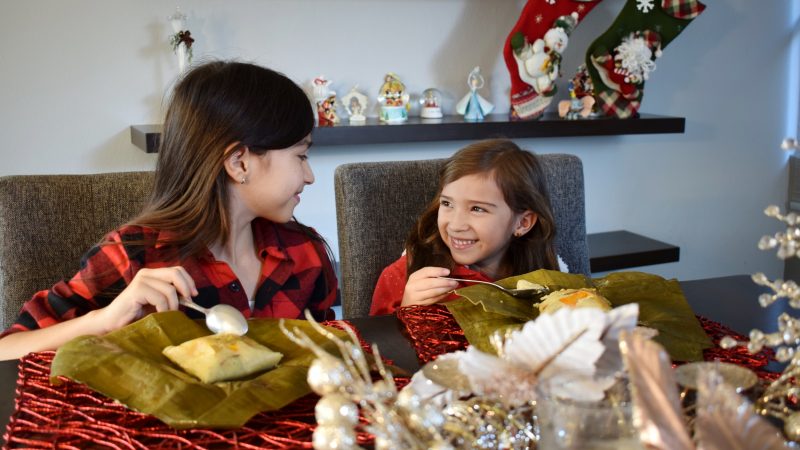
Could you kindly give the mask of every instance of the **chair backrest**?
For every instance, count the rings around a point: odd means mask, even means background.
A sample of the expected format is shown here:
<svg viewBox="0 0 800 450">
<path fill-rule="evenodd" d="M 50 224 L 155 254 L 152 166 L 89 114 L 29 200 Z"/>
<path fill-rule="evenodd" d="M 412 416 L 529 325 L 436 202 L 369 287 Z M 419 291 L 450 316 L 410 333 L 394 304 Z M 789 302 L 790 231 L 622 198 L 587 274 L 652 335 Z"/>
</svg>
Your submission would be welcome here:
<svg viewBox="0 0 800 450">
<path fill-rule="evenodd" d="M 21 307 L 37 291 L 50 288 L 57 281 L 70 278 L 78 271 L 81 256 L 107 232 L 117 227 L 138 213 L 152 190 L 153 172 L 123 172 L 82 175 L 20 175 L 0 177 L 0 299 L 0 329 L 5 329 L 15 321 Z"/>
<path fill-rule="evenodd" d="M 401 255 L 404 242 L 418 217 L 436 193 L 439 171 L 444 159 L 430 160 L 351 163 L 337 166 L 334 177 L 343 311 L 344 318 L 368 316 L 373 291 L 381 271 Z M 556 248 L 558 253 L 567 264 L 572 273 L 589 274 L 589 260 L 586 236 L 584 182 L 581 159 L 573 155 L 559 154 L 544 154 L 538 156 L 543 165 L 552 207 L 557 226 Z"/>
</svg>

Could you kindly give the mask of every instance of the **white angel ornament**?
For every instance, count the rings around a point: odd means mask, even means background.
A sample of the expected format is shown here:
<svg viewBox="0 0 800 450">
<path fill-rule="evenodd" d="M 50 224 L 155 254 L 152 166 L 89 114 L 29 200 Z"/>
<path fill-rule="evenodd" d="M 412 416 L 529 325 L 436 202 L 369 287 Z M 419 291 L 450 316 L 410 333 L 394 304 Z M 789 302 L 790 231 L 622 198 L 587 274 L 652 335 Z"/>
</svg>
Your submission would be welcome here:
<svg viewBox="0 0 800 450">
<path fill-rule="evenodd" d="M 467 80 L 470 91 L 456 104 L 456 110 L 459 114 L 464 115 L 464 119 L 470 121 L 479 121 L 484 119 L 485 115 L 490 114 L 494 107 L 492 103 L 480 96 L 477 92 L 484 84 L 484 78 L 480 73 L 480 69 L 477 65 L 470 73 Z"/>
</svg>

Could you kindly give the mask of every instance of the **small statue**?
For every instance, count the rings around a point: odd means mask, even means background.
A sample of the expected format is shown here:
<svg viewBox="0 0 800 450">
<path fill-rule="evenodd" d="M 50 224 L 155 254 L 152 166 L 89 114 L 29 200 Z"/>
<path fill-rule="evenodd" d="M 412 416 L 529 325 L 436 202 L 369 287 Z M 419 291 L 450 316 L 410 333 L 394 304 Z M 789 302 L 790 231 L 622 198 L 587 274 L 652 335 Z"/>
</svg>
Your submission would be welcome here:
<svg viewBox="0 0 800 450">
<path fill-rule="evenodd" d="M 477 65 L 470 73 L 467 80 L 470 91 L 456 104 L 456 110 L 459 114 L 464 115 L 464 119 L 470 121 L 479 121 L 484 119 L 485 115 L 490 114 L 494 107 L 494 105 L 479 95 L 477 91 L 484 86 L 484 78 L 480 73 L 480 69 Z"/>
<path fill-rule="evenodd" d="M 336 94 L 332 90 L 331 93 L 328 97 L 317 104 L 318 118 L 318 126 L 332 126 L 339 123 L 339 119 L 336 110 Z"/>
<path fill-rule="evenodd" d="M 313 96 L 317 112 L 319 126 L 332 126 L 340 122 L 336 110 L 336 93 L 329 88 L 332 81 L 326 79 L 322 74 L 312 81 Z"/>
<path fill-rule="evenodd" d="M 368 100 L 367 96 L 358 91 L 357 85 L 350 89 L 352 90 L 341 99 L 349 116 L 349 122 L 352 124 L 363 124 L 366 120 L 364 113 L 367 109 L 368 104 Z"/>
<path fill-rule="evenodd" d="M 585 96 L 578 98 L 575 92 L 574 82 L 570 80 L 569 84 L 570 100 L 562 100 L 558 105 L 558 109 L 559 117 L 571 120 L 586 118 L 592 114 L 592 109 L 595 103 L 594 97 L 590 96 Z"/>
<path fill-rule="evenodd" d="M 442 97 L 441 92 L 434 88 L 429 88 L 424 90 L 420 99 L 421 108 L 420 117 L 428 119 L 438 119 L 443 117 L 442 108 L 441 110 Z"/>
<path fill-rule="evenodd" d="M 380 120 L 389 123 L 405 122 L 408 118 L 409 102 L 409 94 L 407 94 L 404 85 L 394 73 L 388 73 L 385 77 L 378 97 L 378 101 L 381 105 L 380 116 Z"/>
</svg>

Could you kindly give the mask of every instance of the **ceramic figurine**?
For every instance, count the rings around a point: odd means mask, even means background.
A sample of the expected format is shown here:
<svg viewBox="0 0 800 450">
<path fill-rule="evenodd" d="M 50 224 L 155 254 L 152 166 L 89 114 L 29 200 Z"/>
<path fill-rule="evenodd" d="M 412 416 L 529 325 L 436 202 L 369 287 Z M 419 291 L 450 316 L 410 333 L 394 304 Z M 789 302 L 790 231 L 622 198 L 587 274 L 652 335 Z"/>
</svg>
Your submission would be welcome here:
<svg viewBox="0 0 800 450">
<path fill-rule="evenodd" d="M 424 90 L 420 99 L 421 108 L 420 117 L 428 119 L 438 119 L 443 117 L 441 106 L 442 102 L 442 96 L 440 91 L 434 88 L 429 88 Z"/>
<path fill-rule="evenodd" d="M 336 93 L 330 90 L 331 94 L 327 98 L 317 103 L 318 119 L 318 126 L 332 126 L 339 123 L 339 119 L 336 110 Z"/>
<path fill-rule="evenodd" d="M 463 97 L 456 105 L 456 110 L 459 114 L 464 115 L 464 119 L 470 121 L 479 121 L 484 119 L 485 115 L 489 114 L 494 109 L 494 105 L 479 95 L 477 91 L 483 87 L 484 83 L 484 79 L 480 72 L 480 68 L 476 66 L 470 73 L 468 77 L 468 85 L 471 91 Z"/>
<path fill-rule="evenodd" d="M 340 121 L 336 112 L 336 93 L 328 87 L 332 84 L 332 80 L 327 80 L 322 74 L 312 81 L 313 96 L 317 112 L 318 126 L 332 126 Z"/>
<path fill-rule="evenodd" d="M 579 98 L 576 94 L 573 81 L 569 81 L 570 100 L 564 100 L 558 103 L 558 111 L 559 117 L 571 120 L 586 118 L 592 114 L 592 109 L 595 103 L 595 99 L 590 94 Z"/>
<path fill-rule="evenodd" d="M 366 112 L 368 105 L 368 100 L 367 96 L 358 91 L 356 84 L 342 99 L 343 104 L 349 116 L 349 122 L 352 124 L 363 124 L 366 120 L 364 113 Z"/>
<path fill-rule="evenodd" d="M 385 77 L 378 97 L 378 101 L 381 105 L 380 114 L 380 120 L 389 123 L 396 123 L 406 121 L 408 117 L 409 101 L 409 94 L 406 93 L 405 86 L 394 73 L 388 73 Z"/>
</svg>

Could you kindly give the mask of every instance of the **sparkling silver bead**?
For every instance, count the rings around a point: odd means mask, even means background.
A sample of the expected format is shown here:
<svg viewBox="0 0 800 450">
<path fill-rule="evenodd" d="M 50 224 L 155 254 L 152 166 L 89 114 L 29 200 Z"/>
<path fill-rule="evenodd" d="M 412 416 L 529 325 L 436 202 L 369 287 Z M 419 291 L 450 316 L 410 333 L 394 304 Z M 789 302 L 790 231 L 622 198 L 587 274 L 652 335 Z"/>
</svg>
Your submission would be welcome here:
<svg viewBox="0 0 800 450">
<path fill-rule="evenodd" d="M 337 392 L 339 388 L 348 385 L 352 378 L 350 374 L 342 362 L 331 355 L 330 357 L 318 358 L 312 363 L 308 371 L 307 380 L 309 385 L 314 392 L 321 396 L 332 393 Z"/>
<path fill-rule="evenodd" d="M 719 344 L 721 348 L 726 349 L 731 349 L 738 346 L 740 344 L 737 340 L 730 336 L 725 336 L 720 340 Z"/>
<path fill-rule="evenodd" d="M 763 347 L 763 343 L 750 341 L 747 345 L 748 352 L 752 354 L 758 353 Z"/>
<path fill-rule="evenodd" d="M 324 426 L 320 425 L 314 430 L 312 438 L 312 444 L 314 448 L 318 450 L 337 449 L 348 450 L 353 449 L 357 449 L 355 432 L 352 428 L 329 426 Z"/>
<path fill-rule="evenodd" d="M 753 274 L 751 277 L 752 279 L 756 284 L 763 285 L 767 284 L 769 281 L 765 274 L 758 272 L 760 273 Z"/>
<path fill-rule="evenodd" d="M 778 206 L 774 205 L 770 205 L 764 210 L 764 214 L 770 217 L 775 217 L 779 215 L 780 213 L 780 209 Z"/>
<path fill-rule="evenodd" d="M 356 405 L 345 396 L 337 393 L 332 393 L 324 396 L 318 401 L 315 407 L 315 416 L 318 424 L 326 426 L 335 426 L 354 427 L 358 422 L 358 409 Z"/>
<path fill-rule="evenodd" d="M 766 308 L 770 305 L 775 302 L 776 298 L 776 297 L 772 295 L 767 293 L 762 293 L 758 298 L 759 303 L 761 306 Z"/>
<path fill-rule="evenodd" d="M 403 389 L 398 393 L 397 400 L 397 404 L 401 407 L 407 410 L 415 410 L 421 407 L 422 402 L 420 396 L 415 393 L 412 389 Z"/>
<path fill-rule="evenodd" d="M 774 237 L 768 236 L 763 236 L 760 240 L 758 244 L 758 248 L 761 250 L 766 250 L 774 248 L 778 243 L 778 242 Z"/>
<path fill-rule="evenodd" d="M 775 354 L 775 358 L 780 362 L 786 362 L 791 359 L 794 353 L 794 349 L 789 347 L 782 346 L 778 348 Z"/>
</svg>

